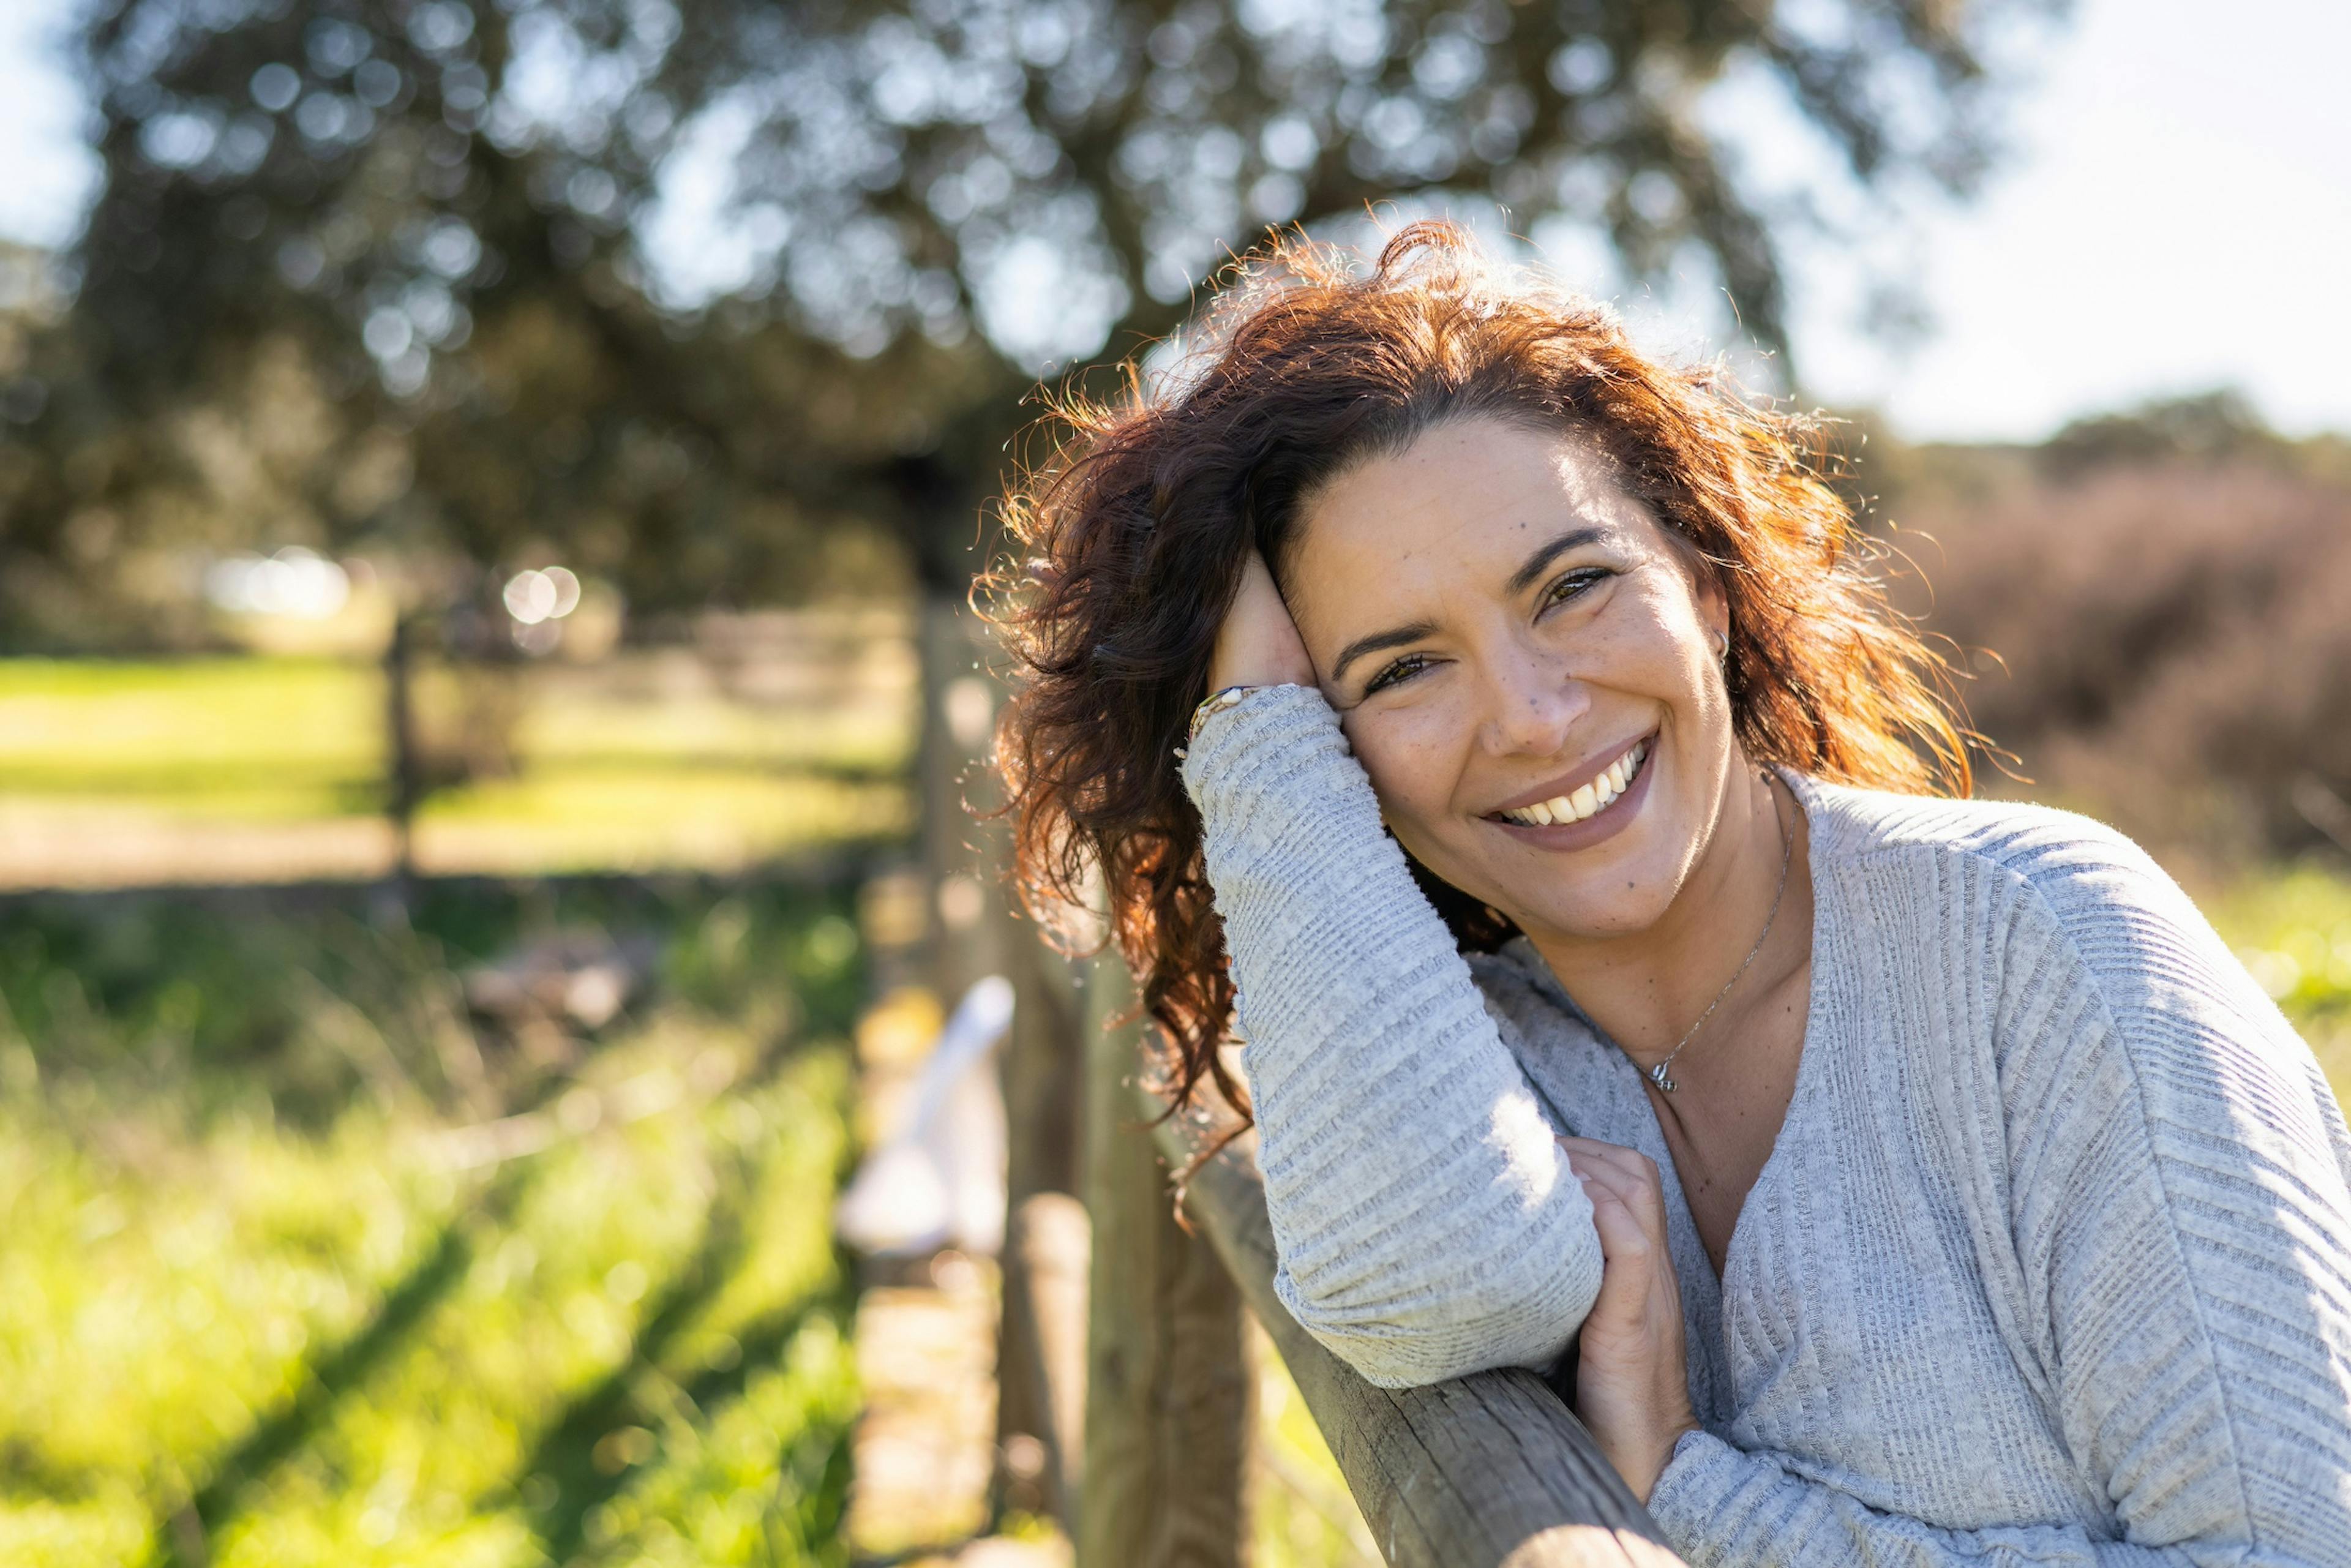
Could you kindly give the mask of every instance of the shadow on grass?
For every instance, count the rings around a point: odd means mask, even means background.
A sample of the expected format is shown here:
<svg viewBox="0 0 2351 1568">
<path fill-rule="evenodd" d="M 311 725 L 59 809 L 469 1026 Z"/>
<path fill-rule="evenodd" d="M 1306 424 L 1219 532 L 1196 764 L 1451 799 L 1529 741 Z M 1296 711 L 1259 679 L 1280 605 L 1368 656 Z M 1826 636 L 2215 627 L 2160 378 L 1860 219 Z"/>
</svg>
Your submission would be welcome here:
<svg viewBox="0 0 2351 1568">
<path fill-rule="evenodd" d="M 838 1269 L 833 1286 L 799 1298 L 755 1319 L 734 1335 L 740 1351 L 722 1366 L 705 1366 L 682 1378 L 661 1364 L 671 1345 L 730 1279 L 746 1252 L 745 1210 L 752 1185 L 752 1173 L 738 1168 L 714 1204 L 694 1257 L 672 1278 L 635 1338 L 630 1360 L 581 1394 L 546 1433 L 518 1472 L 517 1490 L 532 1500 L 531 1519 L 549 1560 L 559 1564 L 573 1562 L 585 1544 L 590 1517 L 627 1486 L 634 1467 L 601 1444 L 630 1427 L 656 1427 L 679 1403 L 699 1413 L 743 1394 L 752 1374 L 777 1362 L 804 1324 L 825 1312 L 845 1316 L 848 1301 Z M 846 1493 L 846 1437 L 837 1457 L 828 1454 L 822 1491 Z"/>
<path fill-rule="evenodd" d="M 298 1391 L 278 1410 L 264 1418 L 222 1458 L 211 1479 L 177 1509 L 157 1521 L 149 1568 L 204 1568 L 210 1561 L 209 1542 L 236 1513 L 250 1490 L 277 1465 L 309 1443 L 345 1394 L 364 1381 L 434 1305 L 461 1281 L 475 1255 L 474 1231 L 482 1221 L 497 1223 L 510 1215 L 528 1180 L 529 1161 L 506 1166 L 472 1204 L 451 1217 L 427 1255 L 386 1291 L 375 1314 L 346 1338 L 310 1362 Z"/>
<path fill-rule="evenodd" d="M 518 1479 L 536 1484 L 518 1490 L 534 1500 L 533 1524 L 549 1556 L 559 1564 L 569 1561 L 583 1542 L 588 1515 L 625 1484 L 629 1466 L 598 1464 L 598 1448 L 610 1434 L 659 1418 L 639 1392 L 643 1378 L 657 1369 L 665 1350 L 699 1311 L 710 1302 L 741 1258 L 746 1243 L 743 1223 L 747 1172 L 730 1170 L 719 1199 L 712 1204 L 693 1257 L 674 1275 L 647 1314 L 633 1341 L 629 1359 L 579 1396 L 547 1430 L 522 1466 Z"/>
</svg>

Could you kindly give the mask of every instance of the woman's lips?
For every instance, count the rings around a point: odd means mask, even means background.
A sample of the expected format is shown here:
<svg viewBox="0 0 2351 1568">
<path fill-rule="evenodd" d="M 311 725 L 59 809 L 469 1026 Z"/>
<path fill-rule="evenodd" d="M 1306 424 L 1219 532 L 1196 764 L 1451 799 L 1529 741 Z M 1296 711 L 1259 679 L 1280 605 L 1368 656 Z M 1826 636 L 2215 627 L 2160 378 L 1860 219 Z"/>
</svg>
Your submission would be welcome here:
<svg viewBox="0 0 2351 1568">
<path fill-rule="evenodd" d="M 1565 777 L 1490 814 L 1521 825 L 1540 826 L 1575 821 L 1592 816 L 1625 792 L 1647 757 L 1648 737 L 1625 744 L 1616 753 L 1583 765 Z"/>
<path fill-rule="evenodd" d="M 1651 779 L 1656 769 L 1658 737 L 1655 733 L 1635 745 L 1641 759 L 1623 791 L 1587 816 L 1575 821 L 1540 825 L 1510 821 L 1496 813 L 1482 820 L 1530 846 L 1559 852 L 1583 849 L 1614 836 L 1631 821 L 1647 794 Z"/>
</svg>

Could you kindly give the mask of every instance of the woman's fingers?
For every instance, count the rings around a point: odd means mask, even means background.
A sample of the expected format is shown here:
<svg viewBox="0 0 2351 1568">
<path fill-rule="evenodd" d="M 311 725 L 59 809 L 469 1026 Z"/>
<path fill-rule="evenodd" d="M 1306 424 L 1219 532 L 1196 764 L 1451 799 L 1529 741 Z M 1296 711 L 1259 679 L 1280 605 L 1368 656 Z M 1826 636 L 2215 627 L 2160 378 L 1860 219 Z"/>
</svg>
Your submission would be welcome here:
<svg viewBox="0 0 2351 1568">
<path fill-rule="evenodd" d="M 1656 1170 L 1655 1164 L 1638 1151 L 1625 1146 L 1573 1134 L 1559 1134 L 1555 1140 L 1570 1154 L 1631 1174 Z"/>
<path fill-rule="evenodd" d="M 1656 1241 L 1625 1197 L 1596 1177 L 1583 1177 L 1585 1191 L 1593 1205 L 1593 1221 L 1604 1253 L 1604 1292 L 1609 1280 L 1616 1276 L 1621 1266 L 1644 1264 L 1650 1257 Z"/>
<path fill-rule="evenodd" d="M 1638 1151 L 1569 1135 L 1558 1141 L 1589 1199 L 1604 1259 L 1600 1291 L 1582 1328 L 1577 1375 L 1577 1411 L 1604 1454 L 1641 1496 L 1654 1485 L 1681 1432 L 1696 1425 L 1689 1407 L 1683 1309 L 1667 1237 L 1660 1171 Z"/>
<path fill-rule="evenodd" d="M 1634 1150 L 1583 1138 L 1563 1137 L 1559 1140 L 1593 1207 L 1593 1224 L 1603 1249 L 1603 1281 L 1593 1312 L 1604 1322 L 1627 1325 L 1645 1321 L 1659 1301 L 1671 1301 L 1678 1312 L 1679 1291 L 1672 1263 L 1659 1173 L 1654 1162 Z"/>
<path fill-rule="evenodd" d="M 1667 1232 L 1662 1177 L 1654 1161 L 1635 1150 L 1578 1136 L 1563 1135 L 1557 1139 L 1568 1155 L 1572 1170 L 1602 1181 L 1627 1205 L 1662 1247 Z"/>
</svg>

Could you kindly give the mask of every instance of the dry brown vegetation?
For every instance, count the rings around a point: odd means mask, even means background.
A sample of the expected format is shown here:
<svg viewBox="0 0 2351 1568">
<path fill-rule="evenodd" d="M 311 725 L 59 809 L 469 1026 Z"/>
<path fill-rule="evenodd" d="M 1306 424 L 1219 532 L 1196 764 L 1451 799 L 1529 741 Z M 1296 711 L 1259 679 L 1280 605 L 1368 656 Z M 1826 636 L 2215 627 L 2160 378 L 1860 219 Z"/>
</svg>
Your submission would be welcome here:
<svg viewBox="0 0 2351 1568">
<path fill-rule="evenodd" d="M 1956 449 L 1891 454 L 1878 480 L 1896 493 L 1874 507 L 1875 528 L 1909 560 L 1896 577 L 1896 601 L 1959 646 L 1965 699 L 1976 727 L 2010 752 L 2034 796 L 2086 809 L 2148 842 L 2220 868 L 2253 856 L 2295 852 L 2340 839 L 2351 812 L 2329 806 L 2351 794 L 2351 486 L 2342 472 L 2340 442 L 2289 444 L 2266 436 L 2220 448 L 2085 452 L 2063 439 L 2035 452 Z M 1985 768 L 1987 792 L 2023 793 L 2023 785 Z"/>
</svg>

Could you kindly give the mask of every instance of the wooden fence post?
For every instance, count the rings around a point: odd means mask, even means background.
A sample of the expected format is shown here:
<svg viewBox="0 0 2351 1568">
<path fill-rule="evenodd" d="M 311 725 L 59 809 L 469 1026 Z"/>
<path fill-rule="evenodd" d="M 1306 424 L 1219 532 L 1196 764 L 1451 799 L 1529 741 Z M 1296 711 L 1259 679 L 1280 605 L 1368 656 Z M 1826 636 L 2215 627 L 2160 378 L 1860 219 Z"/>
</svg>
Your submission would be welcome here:
<svg viewBox="0 0 2351 1568">
<path fill-rule="evenodd" d="M 1060 1191 L 1041 1191 L 1028 1197 L 1010 1214 L 1006 1240 L 1007 1279 L 1019 1276 L 1022 1289 L 1005 1300 L 1004 1343 L 1019 1347 L 1016 1363 L 1035 1375 L 1029 1396 L 1042 1472 L 1034 1479 L 1042 1502 L 1074 1534 L 1082 1494 L 1082 1438 L 1086 1389 L 1087 1295 L 1090 1263 L 1090 1222 L 1080 1199 Z"/>
<path fill-rule="evenodd" d="M 1141 1066 L 1138 1025 L 1107 1026 L 1134 1007 L 1134 988 L 1117 955 L 1107 951 L 1090 965 L 1086 987 L 1085 1198 L 1092 1224 L 1083 1485 L 1076 1537 L 1077 1568 L 1219 1568 L 1249 1560 L 1246 1487 L 1255 1411 L 1239 1291 L 1206 1237 L 1187 1232 L 1175 1221 L 1166 1174 L 1133 1086 Z"/>
<path fill-rule="evenodd" d="M 1077 1184 L 1076 1086 L 1081 1071 L 1075 979 L 1068 961 L 1040 944 L 1035 927 L 1017 917 L 1002 883 L 1009 847 L 1006 824 L 974 819 L 997 799 L 987 760 L 1000 691 L 984 627 L 966 605 L 941 594 L 924 601 L 918 631 L 924 706 L 921 733 L 921 802 L 935 983 L 947 1004 L 984 973 L 1002 973 L 1016 988 L 1014 1019 L 998 1055 L 1008 1133 L 1006 1243 L 999 1256 L 996 1505 L 1073 1518 L 1076 1383 L 1083 1364 L 1066 1351 L 1061 1319 L 1076 1315 L 1071 1297 L 1085 1270 L 1081 1228 L 1038 1198 L 1064 1194 L 1073 1205 Z"/>
<path fill-rule="evenodd" d="M 394 836 L 393 878 L 401 898 L 406 899 L 414 878 L 413 819 L 424 789 L 413 702 L 413 674 L 416 621 L 407 610 L 398 611 L 384 653 L 386 810 Z"/>
<path fill-rule="evenodd" d="M 1083 1291 L 1088 1270 L 1086 1225 L 1079 1199 L 1076 1111 L 1082 1071 L 1075 977 L 1068 961 L 1044 946 L 1032 925 L 1014 918 L 999 893 L 1000 945 L 1016 996 L 1011 1029 L 1002 1049 L 1002 1081 L 1007 1106 L 1007 1242 L 1002 1256 L 998 1373 L 1000 1500 L 1006 1504 L 1050 1512 L 1074 1529 L 1081 1451 L 1074 1413 L 1081 1407 Z M 1000 853 L 1003 835 L 995 833 L 988 848 Z"/>
<path fill-rule="evenodd" d="M 917 755 L 919 831 L 925 894 L 930 970 L 943 1004 L 951 1007 L 967 986 L 1000 966 L 998 925 L 987 918 L 989 894 L 976 849 L 981 829 L 966 809 L 966 787 L 976 782 L 993 713 L 993 691 L 974 665 L 981 652 L 969 612 L 952 597 L 932 593 L 922 598 L 916 632 L 922 704 Z"/>
</svg>

